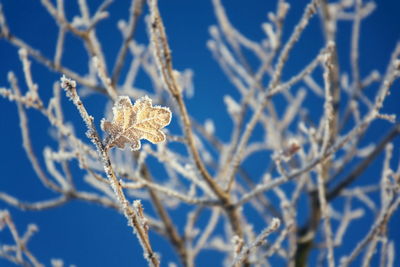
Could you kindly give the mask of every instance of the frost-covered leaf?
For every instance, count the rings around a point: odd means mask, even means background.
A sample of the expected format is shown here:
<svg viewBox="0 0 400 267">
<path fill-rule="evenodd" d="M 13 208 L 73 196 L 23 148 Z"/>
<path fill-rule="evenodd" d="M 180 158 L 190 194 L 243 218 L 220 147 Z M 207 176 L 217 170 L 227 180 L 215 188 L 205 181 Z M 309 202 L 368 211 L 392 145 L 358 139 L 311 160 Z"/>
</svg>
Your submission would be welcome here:
<svg viewBox="0 0 400 267">
<path fill-rule="evenodd" d="M 113 114 L 114 116 L 112 122 L 107 121 L 103 119 L 101 123 L 101 129 L 109 134 L 106 144 L 110 147 L 116 146 L 123 149 L 127 143 L 130 144 L 132 150 L 138 150 L 141 146 L 140 139 L 146 139 L 153 143 L 159 143 L 165 141 L 165 134 L 160 130 L 169 124 L 171 120 L 171 112 L 168 107 L 152 106 L 152 100 L 146 96 L 142 97 L 136 101 L 133 106 L 128 96 L 120 96 L 113 106 Z"/>
</svg>

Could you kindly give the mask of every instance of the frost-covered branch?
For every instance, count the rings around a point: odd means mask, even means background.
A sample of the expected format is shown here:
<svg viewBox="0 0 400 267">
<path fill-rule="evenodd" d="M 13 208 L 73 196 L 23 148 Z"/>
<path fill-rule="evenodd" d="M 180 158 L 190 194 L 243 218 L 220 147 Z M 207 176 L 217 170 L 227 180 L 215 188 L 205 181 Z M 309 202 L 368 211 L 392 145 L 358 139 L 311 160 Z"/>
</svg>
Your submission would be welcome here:
<svg viewBox="0 0 400 267">
<path fill-rule="evenodd" d="M 164 6 L 156 0 L 102 1 L 96 4 L 85 0 L 78 0 L 76 6 L 61 1 L 40 0 L 39 6 L 56 29 L 54 35 L 33 44 L 16 28 L 7 1 L 0 8 L 0 41 L 11 45 L 3 45 L 7 61 L 14 50 L 21 71 L 13 70 L 3 77 L 9 81 L 0 87 L 0 96 L 16 105 L 22 140 L 6 139 L 18 148 L 20 142 L 31 166 L 32 174 L 23 174 L 51 193 L 43 196 L 13 195 L 5 186 L 0 193 L 0 203 L 24 211 L 40 211 L 63 208 L 68 202 L 93 203 L 125 216 L 142 247 L 149 266 L 167 266 L 165 254 L 174 251 L 178 265 L 192 267 L 211 253 L 220 253 L 224 266 L 281 266 L 302 267 L 314 263 L 330 266 L 347 266 L 360 258 L 364 267 L 378 258 L 382 266 L 395 266 L 398 241 L 387 229 L 390 219 L 399 209 L 400 173 L 398 141 L 400 130 L 397 110 L 392 108 L 400 74 L 400 43 L 396 44 L 385 70 L 378 64 L 371 70 L 362 49 L 371 36 L 364 36 L 364 20 L 371 15 L 378 4 L 359 0 L 311 0 L 306 3 L 277 0 L 271 10 L 266 10 L 257 34 L 247 33 L 240 20 L 230 12 L 231 1 L 212 0 L 208 12 L 215 15 L 215 23 L 209 27 L 210 40 L 203 40 L 225 77 L 215 85 L 206 79 L 200 81 L 195 71 L 204 71 L 198 67 L 183 66 L 180 57 L 172 57 L 176 33 L 173 16 L 163 11 Z M 20 236 L 8 213 L 1 212 L 0 225 L 9 229 L 15 245 L 0 245 L 0 256 L 21 266 L 41 266 L 25 245 L 33 232 Z M 373 225 L 351 250 L 346 245 L 352 236 L 351 229 L 362 223 Z M 199 85 L 206 97 L 222 97 L 212 103 L 221 103 L 210 112 L 207 103 L 197 103 L 195 92 Z M 68 109 L 62 87 L 80 114 L 77 121 Z M 51 87 L 43 74 L 47 71 L 63 77 Z M 164 243 L 171 245 L 168 249 L 150 242 L 153 233 L 164 238 Z M 381 169 L 381 179 L 365 179 L 367 170 Z M 122 38 L 109 38 L 103 32 L 111 25 Z M 34 125 L 37 114 L 49 125 L 49 130 Z M 2 165 L 6 181 L 14 179 L 13 172 Z M 126 12 L 124 19 L 114 12 L 122 7 Z M 31 23 L 21 16 L 24 27 L 31 30 Z M 52 266 L 64 266 L 61 260 L 51 260 Z M 351 29 L 346 39 L 342 27 Z M 379 51 L 383 58 L 390 55 L 388 51 Z M 128 247 L 129 253 L 137 257 L 137 253 Z M 82 46 L 80 52 L 74 51 L 75 46 Z M 174 56 L 183 52 L 174 48 Z M 87 139 L 81 135 L 86 130 Z"/>
</svg>

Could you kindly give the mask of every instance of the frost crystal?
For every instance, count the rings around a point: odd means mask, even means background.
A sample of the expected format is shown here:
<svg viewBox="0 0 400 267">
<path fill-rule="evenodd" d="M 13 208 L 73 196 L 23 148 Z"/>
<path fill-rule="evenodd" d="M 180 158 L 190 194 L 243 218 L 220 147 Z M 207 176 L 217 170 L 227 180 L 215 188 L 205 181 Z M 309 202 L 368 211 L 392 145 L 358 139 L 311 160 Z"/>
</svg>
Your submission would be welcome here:
<svg viewBox="0 0 400 267">
<path fill-rule="evenodd" d="M 111 147 L 116 146 L 119 148 L 123 149 L 126 143 L 130 144 L 132 150 L 139 150 L 141 146 L 140 139 L 146 139 L 153 143 L 159 143 L 165 141 L 165 134 L 160 130 L 169 124 L 171 120 L 171 112 L 168 107 L 152 106 L 152 100 L 146 96 L 138 99 L 133 106 L 128 96 L 120 96 L 113 106 L 113 122 L 106 121 L 104 118 L 101 123 L 101 129 L 109 134 L 105 144 Z"/>
</svg>

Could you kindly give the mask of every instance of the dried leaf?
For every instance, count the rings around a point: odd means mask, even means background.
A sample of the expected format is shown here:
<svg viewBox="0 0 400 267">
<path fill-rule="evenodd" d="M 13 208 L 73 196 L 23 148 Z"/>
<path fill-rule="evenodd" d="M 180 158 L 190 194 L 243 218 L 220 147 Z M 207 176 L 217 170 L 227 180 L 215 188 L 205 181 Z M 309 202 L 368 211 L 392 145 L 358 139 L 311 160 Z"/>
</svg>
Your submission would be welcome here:
<svg viewBox="0 0 400 267">
<path fill-rule="evenodd" d="M 171 112 L 168 107 L 152 106 L 152 100 L 146 96 L 142 97 L 136 101 L 133 106 L 128 96 L 120 96 L 114 105 L 113 110 L 113 122 L 106 121 L 104 118 L 101 123 L 101 129 L 109 134 L 106 141 L 106 145 L 110 147 L 116 146 L 119 148 L 123 149 L 127 143 L 130 144 L 132 150 L 139 150 L 141 146 L 140 139 L 146 139 L 153 143 L 159 143 L 165 141 L 165 134 L 160 130 L 169 124 L 171 119 Z"/>
</svg>

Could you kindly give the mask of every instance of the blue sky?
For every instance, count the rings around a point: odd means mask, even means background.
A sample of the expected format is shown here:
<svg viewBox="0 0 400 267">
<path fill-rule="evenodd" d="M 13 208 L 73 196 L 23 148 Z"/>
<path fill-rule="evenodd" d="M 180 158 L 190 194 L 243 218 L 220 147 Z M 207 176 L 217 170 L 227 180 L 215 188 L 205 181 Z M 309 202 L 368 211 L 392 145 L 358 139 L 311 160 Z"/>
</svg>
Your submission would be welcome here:
<svg viewBox="0 0 400 267">
<path fill-rule="evenodd" d="M 80 266 L 145 266 L 141 247 L 128 226 L 124 217 L 113 211 L 91 204 L 74 201 L 60 208 L 39 212 L 22 212 L 0 202 L 0 209 L 9 208 L 20 232 L 24 230 L 27 224 L 33 222 L 39 226 L 40 232 L 33 237 L 29 245 L 34 254 L 48 266 L 50 258 L 61 258 L 68 264 Z M 217 23 L 210 0 L 160 0 L 160 10 L 164 20 L 173 56 L 174 66 L 177 70 L 192 69 L 194 73 L 195 96 L 187 101 L 189 110 L 200 122 L 213 118 L 218 136 L 227 142 L 232 127 L 223 102 L 223 96 L 227 94 L 238 96 L 207 48 L 206 43 L 209 38 L 209 26 Z M 22 147 L 16 105 L 0 98 L 0 127 L 3 153 L 0 153 L 0 191 L 4 191 L 26 201 L 36 201 L 53 196 L 38 182 Z M 400 29 L 398 21 L 399 0 L 377 1 L 377 10 L 361 24 L 360 55 L 361 76 L 366 76 L 373 68 L 383 72 L 396 43 L 400 40 Z M 38 1 L 14 0 L 0 0 L 10 28 L 13 33 L 49 57 L 53 57 L 58 28 Z M 232 22 L 240 31 L 253 40 L 261 40 L 265 35 L 260 26 L 266 19 L 267 12 L 275 10 L 275 1 L 251 0 L 224 0 L 226 10 Z M 283 80 L 300 70 L 320 49 L 324 43 L 319 20 L 314 18 L 293 51 L 284 72 Z M 98 35 L 108 64 L 113 65 L 119 48 L 121 37 L 116 27 L 117 19 L 128 17 L 128 1 L 117 1 L 109 7 L 111 17 L 99 25 Z M 7 72 L 13 70 L 23 85 L 21 66 L 16 48 L 0 39 L 0 86 L 7 86 Z M 55 146 L 55 142 L 51 140 L 48 122 L 37 111 L 29 110 L 31 134 L 35 150 L 39 156 L 45 145 Z M 85 74 L 87 57 L 81 44 L 69 34 L 66 41 L 66 49 L 63 63 L 70 68 Z M 351 23 L 341 21 L 338 32 L 339 61 L 342 70 L 350 71 L 349 47 L 351 35 Z M 59 79 L 60 74 L 51 72 L 37 63 L 33 63 L 33 75 L 40 88 L 43 99 L 48 100 L 51 95 L 52 84 Z M 307 1 L 290 1 L 291 6 L 283 38 L 286 40 L 300 17 Z M 164 239 L 152 234 L 151 238 L 155 251 L 162 253 L 163 265 L 170 260 L 176 262 L 176 257 Z M 63 106 L 66 111 L 66 118 L 74 123 L 78 136 L 84 137 L 84 126 L 73 106 L 64 98 Z M 104 110 L 105 99 L 101 96 L 91 96 L 84 100 L 90 111 L 99 122 Z M 385 104 L 384 112 L 400 114 L 398 102 L 400 98 L 399 82 L 392 88 L 392 95 Z M 360 184 L 369 184 L 380 176 L 382 156 L 363 174 Z M 379 140 L 389 128 L 389 123 L 375 123 L 363 142 Z M 396 240 L 396 248 L 400 248 L 400 231 L 396 228 L 400 223 L 400 217 L 398 211 L 391 220 L 390 236 Z M 265 161 L 256 157 L 251 163 L 246 163 L 256 176 L 263 171 Z M 147 44 L 147 39 L 144 21 L 140 20 L 136 40 Z M 199 266 L 205 265 L 211 255 L 218 263 L 222 256 L 211 252 L 206 252 L 200 256 Z M 171 213 L 178 221 L 178 225 L 183 225 L 187 206 Z M 362 223 L 353 229 L 355 238 L 369 230 L 369 223 Z M 67 1 L 66 10 L 70 20 L 77 10 L 76 1 Z M 342 247 L 340 251 L 349 251 L 355 245 L 350 242 Z M 9 240 L 8 234 L 0 233 L 0 242 Z M 139 85 L 148 86 L 148 80 L 138 80 Z M 0 258 L 0 266 L 13 266 Z M 81 174 L 76 164 L 72 164 L 76 175 Z M 396 148 L 393 163 L 400 157 Z M 256 229 L 263 229 L 263 223 L 256 224 Z M 92 1 L 93 7 L 97 7 L 100 1 Z M 398 137 L 394 143 L 399 147 L 400 141 Z M 150 205 L 145 203 L 145 209 L 151 209 Z M 367 94 L 374 95 L 374 89 Z M 317 112 L 311 116 L 319 116 Z"/>
</svg>

